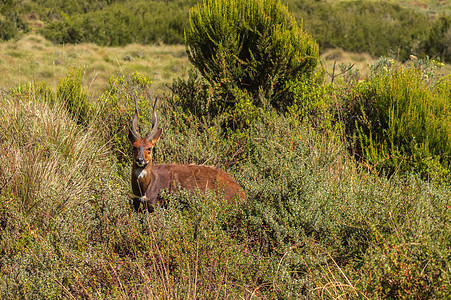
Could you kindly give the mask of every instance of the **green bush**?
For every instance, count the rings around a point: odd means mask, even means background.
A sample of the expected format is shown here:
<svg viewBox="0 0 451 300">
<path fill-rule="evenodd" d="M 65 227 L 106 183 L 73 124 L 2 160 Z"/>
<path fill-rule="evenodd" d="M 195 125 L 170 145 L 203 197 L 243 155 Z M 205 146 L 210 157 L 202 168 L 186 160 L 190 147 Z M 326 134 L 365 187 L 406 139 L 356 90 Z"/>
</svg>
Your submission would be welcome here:
<svg viewBox="0 0 451 300">
<path fill-rule="evenodd" d="M 202 1 L 196 0 L 149 1 L 117 0 L 105 0 L 59 1 L 55 0 L 25 1 L 9 0 L 0 3 L 0 37 L 10 39 L 30 30 L 30 26 L 26 21 L 28 16 L 37 14 L 44 25 L 43 29 L 37 28 L 46 38 L 56 43 L 71 43 L 92 42 L 102 45 L 116 46 L 131 43 L 183 43 L 184 31 L 188 24 L 188 9 Z M 302 18 L 306 29 L 319 44 L 322 50 L 329 48 L 342 48 L 349 51 L 367 52 L 376 57 L 389 55 L 405 61 L 410 54 L 425 55 L 447 61 L 451 59 L 449 55 L 449 13 L 446 4 L 442 16 L 437 17 L 435 7 L 429 6 L 427 13 L 414 5 L 406 5 L 384 1 L 336 1 L 332 3 L 325 1 L 287 0 L 283 2 L 297 18 Z"/>
<path fill-rule="evenodd" d="M 413 170 L 420 173 L 426 178 L 432 177 L 437 180 L 449 180 L 451 156 L 451 108 L 449 100 L 450 82 L 447 78 L 434 78 L 430 68 L 420 69 L 413 63 L 406 67 L 389 61 L 377 65 L 377 70 L 368 82 L 358 83 L 351 93 L 346 96 L 346 101 L 351 107 L 348 113 L 354 115 L 348 119 L 348 135 L 352 135 L 355 139 L 355 148 L 360 160 L 372 166 L 389 174 L 400 172 L 404 174 Z"/>
<path fill-rule="evenodd" d="M 198 117 L 205 117 L 210 121 L 224 110 L 222 97 L 216 93 L 209 83 L 194 70 L 190 70 L 187 79 L 183 79 L 179 78 L 174 80 L 171 86 L 171 90 L 177 97 L 173 102 L 174 105 L 179 106 L 185 111 L 190 113 Z M 227 103 L 224 105 L 232 106 L 232 103 Z"/>
<path fill-rule="evenodd" d="M 443 61 L 451 62 L 451 16 L 446 16 L 444 15 L 439 18 L 433 23 L 431 28 L 424 41 L 421 43 L 420 48 L 425 54 L 431 57 L 437 57 Z"/>
<path fill-rule="evenodd" d="M 338 120 L 334 120 L 333 97 L 334 88 L 332 84 L 325 83 L 322 75 L 317 73 L 317 76 L 308 80 L 303 80 L 291 81 L 287 83 L 287 98 L 284 102 L 288 105 L 288 112 L 297 116 L 302 120 L 307 120 L 315 129 L 330 129 L 339 123 Z"/>
<path fill-rule="evenodd" d="M 343 144 L 315 130 L 294 111 L 283 115 L 272 109 L 258 109 L 246 112 L 249 94 L 239 94 L 240 119 L 253 118 L 246 129 L 229 134 L 218 119 L 209 122 L 176 106 L 163 97 L 158 106 L 158 122 L 164 133 L 154 150 L 154 163 L 193 163 L 213 165 L 229 172 L 245 190 L 247 199 L 237 205 L 225 203 L 214 194 L 162 193 L 168 207 L 157 207 L 153 214 L 136 214 L 128 204 L 131 194 L 129 180 L 130 164 L 124 167 L 117 163 L 117 154 L 108 149 L 123 141 L 112 136 L 126 139 L 126 133 L 119 131 L 129 126 L 133 111 L 132 93 L 137 93 L 141 114 L 140 124 L 144 132 L 149 129 L 148 78 L 136 73 L 112 77 L 106 93 L 96 102 L 91 103 L 95 114 L 89 114 L 88 125 L 78 124 L 66 106 L 56 100 L 55 92 L 46 85 L 24 85 L 9 93 L 0 93 L 0 297 L 5 299 L 26 298 L 41 299 L 62 298 L 207 298 L 316 299 L 339 298 L 450 298 L 451 278 L 449 252 L 451 246 L 450 209 L 451 190 L 449 185 L 440 186 L 423 181 L 413 174 L 401 178 L 395 175 L 390 178 L 376 176 L 357 166 L 348 156 Z M 301 103 L 309 96 L 319 100 L 329 87 L 295 85 Z M 450 85 L 438 78 L 435 87 L 448 95 L 451 90 Z M 406 77 L 418 74 L 406 67 Z M 381 78 L 373 84 L 385 82 Z"/>
<path fill-rule="evenodd" d="M 190 24 L 185 33 L 186 49 L 190 60 L 211 86 L 222 94 L 222 106 L 233 107 L 234 99 L 237 89 L 247 91 L 257 104 L 260 96 L 271 99 L 272 104 L 282 110 L 286 109 L 282 102 L 285 94 L 285 83 L 290 80 L 297 80 L 301 77 L 309 79 L 318 62 L 318 45 L 308 34 L 304 32 L 285 6 L 279 1 L 256 0 L 248 1 L 232 1 L 216 0 L 206 2 L 190 11 Z"/>
</svg>

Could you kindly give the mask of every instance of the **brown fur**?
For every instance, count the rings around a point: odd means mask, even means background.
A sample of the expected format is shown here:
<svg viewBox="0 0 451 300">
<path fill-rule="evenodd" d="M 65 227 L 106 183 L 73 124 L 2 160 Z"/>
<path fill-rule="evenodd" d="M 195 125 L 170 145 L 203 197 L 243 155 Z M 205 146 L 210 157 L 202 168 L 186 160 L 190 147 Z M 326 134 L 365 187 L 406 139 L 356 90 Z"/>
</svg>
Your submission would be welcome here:
<svg viewBox="0 0 451 300">
<path fill-rule="evenodd" d="M 182 188 L 192 191 L 198 190 L 204 192 L 208 189 L 216 192 L 220 195 L 224 195 L 224 199 L 231 204 L 235 197 L 244 199 L 244 193 L 239 185 L 226 173 L 220 170 L 210 166 L 188 165 L 169 164 L 152 166 L 150 163 L 144 168 L 138 168 L 135 163 L 132 172 L 132 187 L 134 195 L 139 197 L 146 196 L 145 202 L 134 198 L 134 206 L 137 211 L 140 207 L 140 202 L 143 202 L 144 207 L 151 211 L 154 205 L 160 202 L 159 194 L 162 189 L 166 189 L 170 192 L 175 192 L 179 186 Z M 145 177 L 138 178 L 138 174 L 144 170 L 148 173 Z"/>
</svg>

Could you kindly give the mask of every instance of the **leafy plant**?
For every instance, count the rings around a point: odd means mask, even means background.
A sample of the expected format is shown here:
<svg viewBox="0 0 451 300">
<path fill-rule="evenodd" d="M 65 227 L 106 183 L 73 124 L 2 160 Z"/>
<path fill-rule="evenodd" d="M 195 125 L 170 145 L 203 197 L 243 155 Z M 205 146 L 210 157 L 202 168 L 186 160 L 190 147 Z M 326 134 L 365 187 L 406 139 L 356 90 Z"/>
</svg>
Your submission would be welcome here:
<svg viewBox="0 0 451 300">
<path fill-rule="evenodd" d="M 296 17 L 304 18 L 304 23 L 306 28 L 318 42 L 322 50 L 327 49 L 341 48 L 348 51 L 359 52 L 367 52 L 375 57 L 391 55 L 402 61 L 407 60 L 411 53 L 428 33 L 433 18 L 429 18 L 423 13 L 418 11 L 412 7 L 406 7 L 390 1 L 336 1 L 332 3 L 321 1 L 301 1 L 297 0 L 287 2 Z"/>
<path fill-rule="evenodd" d="M 92 9 L 85 8 L 85 13 L 76 13 L 68 7 L 63 7 L 60 20 L 51 22 L 40 31 L 46 38 L 56 43 L 72 43 L 93 42 L 100 45 L 121 46 L 133 43 L 140 43 L 144 44 L 161 42 L 171 44 L 183 42 L 183 29 L 185 25 L 189 1 L 172 1 L 168 2 L 152 1 L 112 1 L 112 3 L 99 4 Z M 172 13 L 166 14 L 169 9 Z M 87 4 L 81 2 L 81 6 Z M 75 11 L 80 10 L 76 7 Z"/>
<path fill-rule="evenodd" d="M 451 16 L 444 15 L 434 21 L 431 28 L 424 41 L 420 45 L 420 50 L 428 55 L 432 57 L 437 57 L 443 61 L 451 62 Z"/>
</svg>

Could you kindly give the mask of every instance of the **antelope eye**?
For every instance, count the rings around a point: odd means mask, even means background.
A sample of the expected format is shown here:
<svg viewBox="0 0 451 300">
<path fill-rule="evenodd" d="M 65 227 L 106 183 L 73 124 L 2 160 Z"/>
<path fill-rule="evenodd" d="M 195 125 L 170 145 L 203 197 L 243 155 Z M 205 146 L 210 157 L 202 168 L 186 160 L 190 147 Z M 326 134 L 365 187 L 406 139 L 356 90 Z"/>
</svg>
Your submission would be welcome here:
<svg viewBox="0 0 451 300">
<path fill-rule="evenodd" d="M 146 149 L 147 151 L 151 151 L 152 149 L 152 147 Z"/>
<path fill-rule="evenodd" d="M 133 151 L 136 151 L 137 149 L 138 148 L 134 146 L 132 147 Z"/>
</svg>

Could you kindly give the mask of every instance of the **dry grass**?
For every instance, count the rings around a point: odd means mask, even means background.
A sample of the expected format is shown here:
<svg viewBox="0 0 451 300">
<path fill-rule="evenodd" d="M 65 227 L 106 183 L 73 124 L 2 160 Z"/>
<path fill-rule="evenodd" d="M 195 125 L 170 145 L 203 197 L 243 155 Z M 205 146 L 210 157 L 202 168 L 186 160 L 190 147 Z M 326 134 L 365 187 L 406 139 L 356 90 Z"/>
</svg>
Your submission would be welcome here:
<svg viewBox="0 0 451 300">
<path fill-rule="evenodd" d="M 176 77 L 184 77 L 191 66 L 187 58 L 183 45 L 157 45 L 146 46 L 134 44 L 123 47 L 101 47 L 94 44 L 68 45 L 55 45 L 38 35 L 30 34 L 14 42 L 0 43 L 0 89 L 9 89 L 23 83 L 31 81 L 44 81 L 54 87 L 60 78 L 65 76 L 68 70 L 72 68 L 85 68 L 85 85 L 89 87 L 91 93 L 95 96 L 100 95 L 104 90 L 111 75 L 124 72 L 139 72 L 153 80 L 153 87 L 157 93 L 168 91 L 167 86 Z"/>
<path fill-rule="evenodd" d="M 370 70 L 370 65 L 378 60 L 373 58 L 369 54 L 365 53 L 357 53 L 347 52 L 341 49 L 331 49 L 324 51 L 321 55 L 321 60 L 326 70 L 329 74 L 333 74 L 333 67 L 335 62 L 335 75 L 341 72 L 339 66 L 342 64 L 348 65 L 354 64 L 353 70 L 359 70 L 362 76 L 365 77 L 369 74 Z"/>
</svg>

